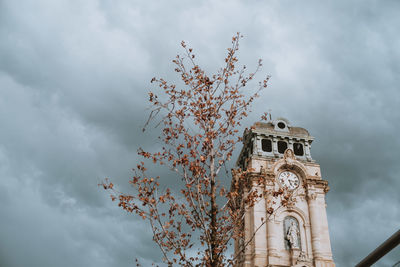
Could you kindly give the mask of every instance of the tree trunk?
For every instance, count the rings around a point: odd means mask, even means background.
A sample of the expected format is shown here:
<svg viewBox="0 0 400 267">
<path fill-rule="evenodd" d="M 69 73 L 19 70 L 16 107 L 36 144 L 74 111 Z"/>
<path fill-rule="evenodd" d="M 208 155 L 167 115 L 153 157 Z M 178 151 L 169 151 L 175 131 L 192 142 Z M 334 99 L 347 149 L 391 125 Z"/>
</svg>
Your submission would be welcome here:
<svg viewBox="0 0 400 267">
<path fill-rule="evenodd" d="M 218 207 L 216 201 L 216 191 L 215 172 L 215 168 L 214 164 L 215 162 L 214 155 L 214 151 L 213 148 L 211 152 L 210 165 L 210 175 L 211 197 L 211 225 L 210 223 L 211 231 L 211 267 L 217 267 L 218 265 L 218 260 L 217 245 L 218 247 L 217 232 L 218 227 L 217 224 L 217 217 Z"/>
</svg>

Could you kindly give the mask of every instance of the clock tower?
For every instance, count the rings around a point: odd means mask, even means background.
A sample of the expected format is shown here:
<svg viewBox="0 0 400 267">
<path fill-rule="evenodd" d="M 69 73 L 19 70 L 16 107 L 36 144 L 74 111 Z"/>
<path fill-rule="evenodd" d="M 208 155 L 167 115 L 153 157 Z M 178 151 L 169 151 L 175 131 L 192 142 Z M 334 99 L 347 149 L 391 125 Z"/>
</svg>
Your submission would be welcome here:
<svg viewBox="0 0 400 267">
<path fill-rule="evenodd" d="M 243 137 L 243 147 L 237 162 L 238 167 L 248 172 L 243 188 L 241 197 L 255 190 L 262 196 L 255 204 L 245 210 L 242 224 L 238 226 L 245 235 L 235 241 L 235 253 L 238 257 L 238 266 L 252 267 L 281 266 L 318 267 L 334 267 L 331 249 L 326 210 L 325 195 L 329 189 L 327 181 L 322 178 L 319 164 L 311 157 L 310 146 L 314 138 L 303 128 L 291 126 L 288 120 L 281 117 L 273 121 L 265 123 L 259 122 L 254 124 L 250 130 L 246 130 Z"/>
</svg>

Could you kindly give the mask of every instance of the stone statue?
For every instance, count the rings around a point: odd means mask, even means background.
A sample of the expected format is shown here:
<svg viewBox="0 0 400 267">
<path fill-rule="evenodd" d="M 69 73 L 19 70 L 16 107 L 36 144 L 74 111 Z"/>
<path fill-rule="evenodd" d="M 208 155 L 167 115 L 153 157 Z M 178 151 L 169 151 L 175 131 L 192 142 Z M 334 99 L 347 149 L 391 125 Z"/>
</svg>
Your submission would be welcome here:
<svg viewBox="0 0 400 267">
<path fill-rule="evenodd" d="M 289 225 L 286 235 L 286 239 L 289 241 L 290 247 L 291 248 L 299 248 L 299 240 L 298 235 L 299 237 L 299 231 L 294 221 L 291 221 L 290 227 Z"/>
</svg>

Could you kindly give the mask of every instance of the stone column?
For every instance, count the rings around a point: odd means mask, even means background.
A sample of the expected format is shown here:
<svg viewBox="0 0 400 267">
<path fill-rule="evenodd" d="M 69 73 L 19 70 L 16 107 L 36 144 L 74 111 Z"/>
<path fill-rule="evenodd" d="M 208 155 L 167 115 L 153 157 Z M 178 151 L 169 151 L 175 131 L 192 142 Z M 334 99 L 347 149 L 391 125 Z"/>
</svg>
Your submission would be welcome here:
<svg viewBox="0 0 400 267">
<path fill-rule="evenodd" d="M 253 154 L 262 155 L 262 147 L 261 140 L 260 136 L 257 136 L 256 139 L 255 143 L 253 147 Z"/>
<path fill-rule="evenodd" d="M 307 160 L 310 161 L 312 160 L 310 150 L 310 143 L 307 141 L 305 141 L 305 155 Z"/>
<path fill-rule="evenodd" d="M 329 234 L 327 217 L 325 203 L 325 193 L 322 188 L 316 188 L 312 190 L 309 189 L 308 196 L 309 208 L 311 227 L 311 234 L 313 253 L 315 264 L 316 267 L 323 266 L 328 267 L 335 266 L 333 262 L 332 257 Z"/>
<path fill-rule="evenodd" d="M 254 262 L 255 266 L 267 266 L 267 241 L 266 236 L 267 232 L 266 219 L 265 198 L 261 197 L 254 206 L 254 230 L 256 233 L 254 239 L 254 249 L 255 257 Z M 264 188 L 258 187 L 257 190 L 261 194 Z"/>
<path fill-rule="evenodd" d="M 312 258 L 313 258 L 312 250 L 312 246 L 311 229 L 310 224 L 305 224 L 304 227 L 305 228 L 306 240 L 307 251 L 308 251 L 307 257 L 311 259 Z"/>
<path fill-rule="evenodd" d="M 272 257 L 278 257 L 279 243 L 279 239 L 283 233 L 283 230 L 277 224 L 275 220 L 274 215 L 269 215 L 269 217 L 267 223 L 267 249 L 269 259 L 267 260 L 270 261 L 271 256 Z M 277 199 L 275 199 L 271 194 L 268 194 L 267 199 L 267 203 L 270 203 L 265 205 L 265 209 L 266 211 L 269 207 L 273 207 L 272 202 Z M 269 180 L 268 182 L 267 180 L 266 190 L 273 190 L 274 188 L 274 182 L 273 180 Z M 267 263 L 271 264 L 271 262 Z"/>
<path fill-rule="evenodd" d="M 246 244 L 251 237 L 252 229 L 252 218 L 251 220 L 252 212 L 251 208 L 246 208 L 245 212 L 244 221 L 244 233 L 245 231 L 244 238 L 244 244 Z M 244 254 L 244 262 L 243 266 L 246 267 L 252 267 L 252 255 L 253 253 L 252 248 L 250 243 L 245 249 Z M 247 189 L 244 189 L 244 196 L 247 197 L 248 191 Z"/>
<path fill-rule="evenodd" d="M 272 143 L 273 153 L 275 157 L 279 157 L 278 149 L 277 145 L 277 141 L 278 141 L 276 137 L 274 136 L 272 139 Z"/>
<path fill-rule="evenodd" d="M 288 144 L 288 149 L 292 149 L 290 150 L 294 151 L 293 145 L 294 141 L 293 139 L 289 139 Z"/>
</svg>

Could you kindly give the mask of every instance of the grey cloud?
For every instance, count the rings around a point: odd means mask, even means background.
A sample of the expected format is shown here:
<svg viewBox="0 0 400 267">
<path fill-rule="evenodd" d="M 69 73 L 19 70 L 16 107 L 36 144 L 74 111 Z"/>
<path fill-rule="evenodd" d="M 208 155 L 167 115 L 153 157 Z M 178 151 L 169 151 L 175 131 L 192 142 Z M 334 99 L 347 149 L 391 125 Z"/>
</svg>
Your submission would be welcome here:
<svg viewBox="0 0 400 267">
<path fill-rule="evenodd" d="M 400 181 L 397 175 L 400 143 L 397 139 L 400 100 L 398 75 L 400 58 L 397 11 L 400 5 L 395 1 L 309 1 L 305 3 L 289 1 L 270 2 L 252 1 L 197 1 L 183 5 L 178 1 L 88 1 L 79 5 L 66 1 L 44 1 L 2 1 L 0 6 L 0 172 L 2 179 L 0 190 L 0 213 L 5 216 L 0 223 L 0 239 L 8 241 L 0 245 L 0 266 L 130 266 L 136 256 L 146 264 L 161 260 L 143 223 L 118 209 L 97 185 L 105 177 L 111 177 L 120 188 L 128 190 L 127 181 L 137 160 L 136 149 L 141 146 L 151 149 L 157 147 L 156 131 L 141 132 L 148 111 L 146 102 L 151 76 L 161 76 L 170 81 L 176 81 L 171 60 L 179 52 L 179 42 L 184 39 L 195 49 L 200 64 L 212 73 L 221 65 L 232 34 L 240 30 L 245 36 L 241 44 L 240 60 L 250 68 L 262 57 L 265 65 L 258 77 L 272 74 L 270 86 L 254 106 L 254 111 L 246 121 L 248 125 L 259 119 L 259 115 L 272 108 L 272 115 L 287 117 L 293 125 L 307 128 L 316 138 L 312 148 L 313 157 L 321 164 L 322 174 L 330 182 L 331 190 L 328 194 L 328 212 L 334 256 L 338 267 L 354 264 L 396 230 L 400 215 L 398 210 Z M 400 259 L 394 250 L 376 266 L 387 266 Z"/>
</svg>

